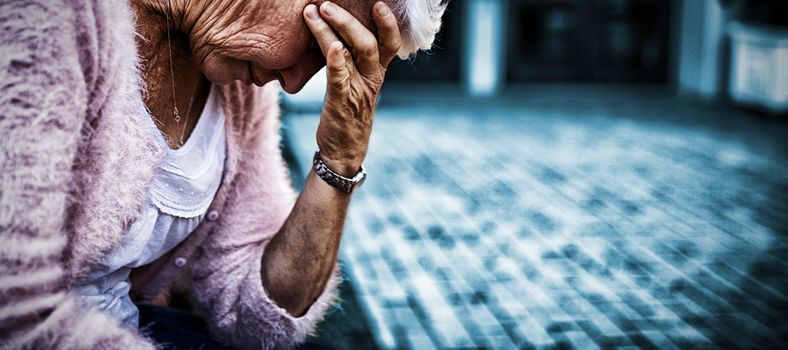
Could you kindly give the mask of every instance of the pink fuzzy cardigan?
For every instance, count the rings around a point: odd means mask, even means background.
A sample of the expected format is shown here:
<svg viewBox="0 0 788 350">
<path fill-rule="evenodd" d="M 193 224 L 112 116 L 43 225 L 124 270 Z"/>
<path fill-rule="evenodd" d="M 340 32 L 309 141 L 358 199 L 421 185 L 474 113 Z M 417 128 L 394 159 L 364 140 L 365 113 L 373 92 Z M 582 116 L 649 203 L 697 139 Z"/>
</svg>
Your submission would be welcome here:
<svg viewBox="0 0 788 350">
<path fill-rule="evenodd" d="M 152 349 L 156 346 L 136 330 L 124 328 L 101 312 L 81 306 L 77 297 L 70 291 L 120 240 L 140 211 L 156 167 L 164 155 L 164 147 L 140 127 L 149 116 L 143 104 L 132 12 L 124 1 L 76 0 L 20 0 L 0 2 L 0 348 L 115 349 Z M 260 276 L 261 258 L 264 248 L 286 219 L 296 199 L 279 149 L 277 88 L 257 88 L 233 84 L 221 88 L 228 129 L 226 173 L 207 218 L 189 238 L 160 260 L 133 273 L 133 298 L 151 301 L 177 278 L 186 278 L 190 283 L 194 302 L 209 324 L 212 336 L 226 344 L 245 349 L 290 347 L 304 340 L 334 300 L 337 278 L 331 278 L 325 291 L 304 316 L 296 318 L 274 304 L 265 294 Z"/>
</svg>

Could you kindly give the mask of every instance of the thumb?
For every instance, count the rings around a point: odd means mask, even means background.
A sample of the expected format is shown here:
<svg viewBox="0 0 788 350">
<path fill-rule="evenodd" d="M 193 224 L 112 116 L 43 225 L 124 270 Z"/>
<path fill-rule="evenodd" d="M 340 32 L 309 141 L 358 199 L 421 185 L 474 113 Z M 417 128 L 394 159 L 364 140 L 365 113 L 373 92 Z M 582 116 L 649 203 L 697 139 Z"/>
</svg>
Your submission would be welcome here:
<svg viewBox="0 0 788 350">
<path fill-rule="evenodd" d="M 348 94 L 350 78 L 350 72 L 347 63 L 351 58 L 349 51 L 345 48 L 341 42 L 335 41 L 329 46 L 327 61 L 327 77 L 328 87 L 327 91 L 329 97 L 342 98 L 346 97 Z"/>
</svg>

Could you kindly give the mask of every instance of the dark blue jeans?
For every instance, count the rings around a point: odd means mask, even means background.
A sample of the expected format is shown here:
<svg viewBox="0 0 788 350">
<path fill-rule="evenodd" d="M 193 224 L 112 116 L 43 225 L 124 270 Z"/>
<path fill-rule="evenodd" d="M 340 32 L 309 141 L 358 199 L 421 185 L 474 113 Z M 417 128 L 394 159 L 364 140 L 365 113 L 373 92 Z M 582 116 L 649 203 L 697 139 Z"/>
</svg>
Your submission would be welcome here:
<svg viewBox="0 0 788 350">
<path fill-rule="evenodd" d="M 188 350 L 192 349 L 211 350 L 232 350 L 209 337 L 207 328 L 203 320 L 194 314 L 182 310 L 154 305 L 139 305 L 140 317 L 140 329 L 162 346 L 168 350 Z M 329 350 L 328 348 L 309 343 L 305 343 L 297 349 L 304 350 Z"/>
</svg>

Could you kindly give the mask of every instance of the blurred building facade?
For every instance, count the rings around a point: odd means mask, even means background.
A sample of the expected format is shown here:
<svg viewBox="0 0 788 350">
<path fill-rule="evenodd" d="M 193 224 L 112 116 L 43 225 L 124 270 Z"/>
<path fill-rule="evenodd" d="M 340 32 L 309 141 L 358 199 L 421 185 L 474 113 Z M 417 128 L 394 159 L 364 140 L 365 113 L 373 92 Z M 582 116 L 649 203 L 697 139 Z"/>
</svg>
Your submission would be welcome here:
<svg viewBox="0 0 788 350">
<path fill-rule="evenodd" d="M 401 62 L 391 67 L 390 80 L 413 80 L 456 83 L 472 96 L 493 96 L 513 85 L 534 82 L 646 83 L 667 85 L 682 94 L 707 99 L 731 98 L 735 101 L 753 92 L 737 93 L 736 89 L 760 89 L 759 98 L 744 99 L 780 111 L 788 106 L 788 59 L 787 2 L 776 0 L 469 0 L 452 2 L 445 20 L 445 24 L 432 53 L 422 53 L 413 62 Z M 740 79 L 737 87 L 736 74 L 748 76 Z"/>
</svg>

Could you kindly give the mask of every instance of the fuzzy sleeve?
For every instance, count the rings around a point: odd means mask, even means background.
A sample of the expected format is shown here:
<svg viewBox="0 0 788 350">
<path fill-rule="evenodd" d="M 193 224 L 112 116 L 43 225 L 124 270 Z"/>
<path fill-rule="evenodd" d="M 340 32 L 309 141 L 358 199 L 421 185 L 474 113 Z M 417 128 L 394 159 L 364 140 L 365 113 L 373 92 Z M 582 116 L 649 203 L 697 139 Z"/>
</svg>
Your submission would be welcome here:
<svg viewBox="0 0 788 350">
<path fill-rule="evenodd" d="M 73 6 L 81 5 L 83 9 L 90 8 L 88 3 L 43 1 L 0 1 L 0 349 L 34 348 L 39 349 L 153 349 L 153 345 L 133 330 L 122 328 L 98 311 L 84 309 L 76 297 L 66 290 L 64 268 L 61 261 L 67 242 L 64 224 L 71 191 L 73 187 L 73 166 L 80 132 L 85 119 L 88 98 L 85 67 L 81 65 L 78 41 L 86 38 L 78 37 Z"/>
<path fill-rule="evenodd" d="M 237 151 L 243 153 L 237 158 L 239 171 L 216 228 L 198 252 L 196 261 L 192 266 L 193 291 L 196 297 L 197 305 L 208 320 L 213 336 L 225 343 L 239 349 L 270 349 L 290 348 L 304 341 L 307 336 L 312 333 L 336 299 L 336 291 L 339 280 L 336 268 L 322 293 L 303 316 L 294 318 L 268 298 L 261 277 L 261 261 L 266 245 L 284 223 L 294 204 L 296 196 L 289 179 L 289 174 L 279 146 L 278 90 L 268 85 L 256 100 L 267 108 L 262 112 L 267 116 L 248 126 L 257 132 Z"/>
</svg>

